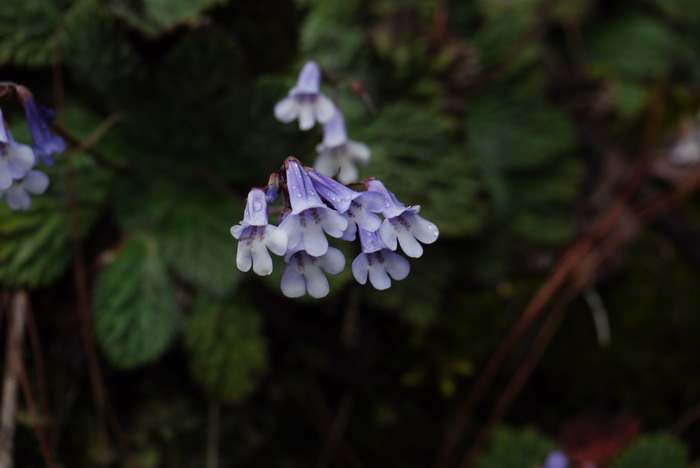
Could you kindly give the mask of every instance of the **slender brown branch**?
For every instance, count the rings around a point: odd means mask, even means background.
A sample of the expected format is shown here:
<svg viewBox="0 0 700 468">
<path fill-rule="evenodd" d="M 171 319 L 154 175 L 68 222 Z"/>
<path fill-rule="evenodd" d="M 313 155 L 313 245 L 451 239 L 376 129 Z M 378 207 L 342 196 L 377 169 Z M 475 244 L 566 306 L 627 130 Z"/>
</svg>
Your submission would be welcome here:
<svg viewBox="0 0 700 468">
<path fill-rule="evenodd" d="M 36 377 L 39 395 L 39 400 L 41 408 L 41 412 L 45 419 L 49 420 L 51 415 L 48 394 L 48 387 L 46 381 L 46 369 L 43 357 L 43 352 L 36 322 L 31 305 L 32 304 L 28 304 L 26 310 L 26 318 L 28 334 L 36 369 Z"/>
<path fill-rule="evenodd" d="M 632 168 L 614 200 L 589 233 L 582 236 L 566 250 L 548 278 L 544 282 L 516 322 L 490 358 L 461 405 L 456 419 L 447 432 L 433 464 L 433 468 L 444 468 L 451 464 L 460 441 L 477 406 L 512 351 L 525 333 L 539 316 L 554 295 L 566 282 L 577 266 L 590 250 L 614 228 L 626 209 L 628 203 L 646 174 L 660 126 L 663 109 L 663 98 L 665 87 L 665 80 L 660 80 L 654 91 L 638 155 Z"/>
<path fill-rule="evenodd" d="M 22 296 L 15 295 L 11 309 L 7 315 L 7 332 L 5 362 L 5 367 L 3 381 L 2 404 L 0 415 L 0 468 L 12 468 L 14 463 L 13 451 L 16 422 L 18 379 L 17 361 L 14 357 L 17 343 L 21 344 L 24 332 L 23 315 L 15 310 L 21 306 Z"/>
</svg>

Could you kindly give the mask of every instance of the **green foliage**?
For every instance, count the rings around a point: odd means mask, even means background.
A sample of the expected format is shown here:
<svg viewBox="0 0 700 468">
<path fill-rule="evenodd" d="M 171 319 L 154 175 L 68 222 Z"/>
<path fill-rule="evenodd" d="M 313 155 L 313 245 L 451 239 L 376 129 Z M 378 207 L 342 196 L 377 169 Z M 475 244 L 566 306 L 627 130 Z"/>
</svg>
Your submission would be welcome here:
<svg viewBox="0 0 700 468">
<path fill-rule="evenodd" d="M 266 371 L 267 363 L 266 339 L 262 334 L 262 326 L 260 316 L 240 293 L 224 302 L 201 294 L 195 298 L 191 313 L 185 325 L 185 343 L 190 352 L 190 367 L 193 374 L 205 387 L 209 393 L 226 402 L 239 402 L 255 390 L 258 377 Z"/>
<path fill-rule="evenodd" d="M 528 468 L 537 466 L 544 462 L 546 455 L 556 448 L 553 442 L 531 429 L 517 430 L 501 427 L 495 433 L 490 448 L 481 458 L 476 465 L 477 468 Z"/>
<path fill-rule="evenodd" d="M 364 170 L 362 175 L 378 177 L 402 200 L 409 204 L 422 205 L 421 214 L 438 225 L 442 235 L 453 236 L 474 233 L 482 223 L 483 207 L 479 200 L 480 184 L 473 162 L 456 147 L 450 145 L 447 121 L 428 113 L 422 108 L 398 103 L 387 107 L 358 134 L 361 140 L 366 142 L 372 150 L 373 158 L 368 169 Z"/>
<path fill-rule="evenodd" d="M 364 42 L 363 31 L 357 24 L 352 21 L 359 3 L 357 0 L 325 0 L 323 1 L 299 1 L 301 5 L 308 4 L 310 9 L 307 14 L 301 32 L 301 49 L 306 57 L 313 57 L 323 64 L 324 69 L 335 73 L 340 72 L 345 72 L 353 68 L 361 58 Z"/>
<path fill-rule="evenodd" d="M 5 287 L 18 287 L 22 286 L 37 287 L 50 284 L 60 276 L 71 261 L 71 250 L 66 237 L 66 222 L 64 209 L 57 200 L 46 197 L 34 197 L 31 210 L 24 212 L 15 212 L 9 209 L 4 202 L 0 203 L 0 283 Z"/>
<path fill-rule="evenodd" d="M 623 454 L 614 461 L 610 468 L 633 468 L 642 466 L 646 468 L 686 468 L 688 465 L 687 450 L 677 439 L 665 434 L 659 434 L 657 435 L 647 435 L 642 437 L 633 443 L 630 447 L 625 450 Z"/>
<path fill-rule="evenodd" d="M 677 39 L 674 33 L 660 21 L 647 16 L 626 16 L 593 30 L 587 38 L 587 49 L 591 59 L 591 66 L 593 70 L 605 75 L 618 74 L 623 77 L 640 78 L 648 78 L 668 70 L 683 53 L 683 43 Z"/>
<path fill-rule="evenodd" d="M 125 31 L 112 19 L 100 0 L 81 0 L 65 15 L 65 24 L 62 39 L 62 53 L 67 67 L 76 80 L 95 92 L 101 99 L 111 103 L 118 103 L 120 111 L 125 104 L 125 99 L 141 87 L 145 74 L 144 62 L 131 43 Z"/>
<path fill-rule="evenodd" d="M 575 141 L 572 127 L 567 116 L 559 110 L 540 98 L 522 91 L 493 91 L 476 98 L 466 123 L 468 151 L 481 168 L 485 183 L 493 200 L 498 219 L 511 225 L 516 233 L 544 244 L 554 244 L 565 240 L 571 231 L 570 220 L 557 215 L 577 194 L 577 183 L 582 174 L 580 163 L 572 159 L 562 159 L 574 150 Z"/>
<path fill-rule="evenodd" d="M 93 308 L 96 335 L 99 343 L 107 356 L 114 365 L 124 368 L 134 368 L 154 361 L 169 347 L 176 335 L 179 325 L 179 313 L 174 291 L 168 279 L 165 264 L 155 238 L 142 236 L 130 239 L 116 254 L 115 258 L 100 274 L 94 291 Z"/>
<path fill-rule="evenodd" d="M 110 6 L 112 10 L 146 35 L 153 36 L 163 34 L 180 25 L 196 26 L 203 21 L 203 14 L 207 9 L 225 2 L 225 0 L 113 0 Z"/>
<path fill-rule="evenodd" d="M 56 49 L 56 41 L 62 14 L 61 7 L 64 1 L 48 0 L 3 0 L 0 10 L 0 65 L 14 65 L 30 67 L 45 67 L 51 65 Z"/>
</svg>

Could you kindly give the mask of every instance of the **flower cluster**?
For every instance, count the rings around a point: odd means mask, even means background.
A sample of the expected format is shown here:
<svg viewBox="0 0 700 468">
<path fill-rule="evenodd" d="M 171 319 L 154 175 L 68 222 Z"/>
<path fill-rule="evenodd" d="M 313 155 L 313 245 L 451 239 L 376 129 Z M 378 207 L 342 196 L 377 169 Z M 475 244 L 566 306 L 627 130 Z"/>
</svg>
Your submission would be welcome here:
<svg viewBox="0 0 700 468">
<path fill-rule="evenodd" d="M 272 273 L 272 261 L 268 250 L 285 258 L 286 268 L 282 276 L 281 289 L 285 296 L 295 298 L 307 293 L 316 299 L 329 294 L 329 284 L 324 272 L 335 276 L 345 269 L 345 256 L 337 249 L 329 246 L 327 236 L 350 241 L 360 238 L 361 252 L 352 263 L 352 272 L 358 283 L 365 284 L 369 281 L 376 289 L 383 290 L 391 287 L 391 279 L 402 280 L 409 274 L 410 266 L 408 260 L 396 252 L 398 245 L 406 256 L 417 258 L 423 254 L 421 243 L 428 244 L 436 241 L 439 234 L 437 226 L 418 215 L 420 206 L 404 206 L 379 180 L 369 178 L 364 181 L 365 191 L 355 191 L 311 168 L 303 167 L 297 159 L 290 157 L 285 160 L 283 170 L 270 176 L 271 184 L 264 188 L 254 188 L 249 193 L 243 221 L 231 228 L 231 234 L 238 240 L 237 267 L 243 271 L 252 270 L 261 276 Z M 281 192 L 283 203 L 279 226 L 268 224 L 268 203 L 273 203 Z"/>
<path fill-rule="evenodd" d="M 13 136 L 3 117 L 2 111 L 0 108 L 0 198 L 4 197 L 9 207 L 14 210 L 27 210 L 31 205 L 30 193 L 35 194 L 41 194 L 45 192 L 49 184 L 49 177 L 44 173 L 33 169 L 40 161 L 47 165 L 54 164 L 53 154 L 63 152 L 66 146 L 64 140 L 51 132 L 48 122 L 54 117 L 51 111 L 39 106 L 30 92 L 26 87 L 2 83 L 3 96 L 11 94 L 18 97 L 23 105 L 29 128 L 34 144 L 33 148 L 16 141 Z"/>
<path fill-rule="evenodd" d="M 277 119 L 286 123 L 299 119 L 299 129 L 306 130 L 313 128 L 316 122 L 324 124 L 323 139 L 316 149 L 319 154 L 314 164 L 314 168 L 322 174 L 331 177 L 336 177 L 342 183 L 346 184 L 357 180 L 358 176 L 356 164 L 367 165 L 371 155 L 369 149 L 365 144 L 348 139 L 343 114 L 332 101 L 320 92 L 321 74 L 319 65 L 314 61 L 308 61 L 301 71 L 296 84 L 290 91 L 288 96 L 276 104 L 274 112 Z"/>
</svg>

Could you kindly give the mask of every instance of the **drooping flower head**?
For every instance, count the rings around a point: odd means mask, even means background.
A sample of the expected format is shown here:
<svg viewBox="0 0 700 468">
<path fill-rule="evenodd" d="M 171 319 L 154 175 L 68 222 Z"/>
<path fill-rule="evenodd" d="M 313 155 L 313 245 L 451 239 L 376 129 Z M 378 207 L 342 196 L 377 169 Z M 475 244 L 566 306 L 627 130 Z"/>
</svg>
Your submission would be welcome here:
<svg viewBox="0 0 700 468">
<path fill-rule="evenodd" d="M 395 195 L 387 189 L 378 179 L 368 179 L 365 183 L 368 190 L 376 192 L 382 195 L 384 199 L 384 208 L 382 213 L 385 218 L 379 230 L 379 236 L 389 249 L 395 250 L 398 242 L 405 254 L 416 259 L 422 255 L 423 249 L 418 241 L 427 244 L 435 242 L 440 234 L 436 225 L 419 216 L 420 206 L 411 206 L 407 207 L 397 199 Z"/>
<path fill-rule="evenodd" d="M 29 128 L 34 144 L 34 150 L 37 156 L 45 164 L 50 166 L 55 163 L 53 155 L 65 151 L 66 147 L 66 143 L 60 136 L 53 134 L 49 126 L 48 122 L 55 117 L 52 111 L 39 105 L 29 90 L 22 86 L 17 86 L 17 92 L 23 104 Z"/>
<path fill-rule="evenodd" d="M 231 227 L 231 234 L 239 241 L 237 253 L 237 266 L 243 272 L 249 271 L 252 265 L 254 273 L 262 276 L 269 275 L 273 269 L 272 259 L 268 253 L 268 249 L 277 255 L 283 256 L 287 249 L 287 234 L 278 227 L 268 224 L 268 216 L 266 196 L 264 191 L 260 189 L 254 189 L 249 192 L 243 220 L 241 224 Z"/>
<path fill-rule="evenodd" d="M 280 224 L 280 228 L 285 231 L 288 237 L 288 250 L 303 250 L 315 257 L 325 254 L 328 249 L 328 242 L 325 236 L 324 232 L 333 237 L 338 238 L 342 236 L 348 225 L 348 220 L 341 214 L 325 205 L 321 200 L 305 170 L 297 159 L 290 157 L 285 160 L 285 164 L 288 192 L 292 210 Z"/>
<path fill-rule="evenodd" d="M 11 186 L 14 180 L 23 177 L 25 173 L 33 167 L 35 162 L 35 157 L 31 148 L 15 141 L 10 130 L 5 125 L 1 109 L 0 112 L 0 190 L 6 190 Z"/>
<path fill-rule="evenodd" d="M 379 290 L 383 290 L 388 289 L 391 285 L 391 281 L 390 277 L 396 280 L 401 280 L 405 279 L 410 271 L 410 264 L 405 258 L 389 249 L 384 243 L 376 232 L 370 232 L 363 229 L 359 229 L 359 235 L 362 249 L 362 253 L 357 256 L 352 264 L 352 270 L 354 278 L 361 284 L 366 284 L 368 277 L 372 285 Z"/>
<path fill-rule="evenodd" d="M 333 116 L 324 126 L 324 135 L 322 143 L 318 145 L 316 149 L 319 154 L 314 164 L 314 168 L 319 172 L 329 177 L 337 177 L 341 183 L 348 183 L 356 181 L 358 177 L 358 171 L 355 164 L 366 165 L 370 158 L 369 148 L 365 144 L 347 139 L 344 117 L 338 109 Z"/>
<path fill-rule="evenodd" d="M 345 266 L 345 258 L 341 252 L 330 246 L 322 256 L 312 256 L 302 250 L 289 252 L 285 257 L 287 264 L 281 280 L 281 290 L 284 295 L 291 298 L 300 297 L 307 293 L 314 298 L 326 297 L 330 290 L 328 281 L 323 272 L 334 275 L 340 274 Z"/>
<path fill-rule="evenodd" d="M 380 213 L 384 206 L 382 195 L 372 191 L 358 192 L 350 189 L 344 185 L 311 169 L 308 174 L 317 192 L 341 214 L 345 214 L 348 220 L 348 226 L 342 237 L 343 240 L 355 240 L 357 227 L 372 232 L 377 231 L 381 225 L 381 219 L 373 213 Z"/>
<path fill-rule="evenodd" d="M 557 450 L 550 453 L 547 458 L 543 467 L 544 468 L 568 468 L 569 464 L 569 461 L 566 455 L 562 451 Z"/>
<path fill-rule="evenodd" d="M 324 123 L 331 119 L 336 110 L 332 101 L 320 92 L 321 72 L 318 63 L 314 61 L 308 61 L 301 70 L 296 84 L 290 91 L 287 98 L 283 99 L 276 104 L 274 110 L 275 117 L 282 122 L 287 123 L 298 118 L 300 130 L 307 130 L 313 127 L 316 121 Z"/>
<path fill-rule="evenodd" d="M 48 187 L 49 183 L 49 179 L 47 175 L 42 172 L 34 170 L 29 170 L 22 178 L 14 180 L 11 186 L 5 190 L 0 190 L 0 198 L 5 196 L 8 206 L 14 210 L 28 210 L 31 205 L 31 199 L 28 193 L 39 194 L 44 193 Z"/>
</svg>

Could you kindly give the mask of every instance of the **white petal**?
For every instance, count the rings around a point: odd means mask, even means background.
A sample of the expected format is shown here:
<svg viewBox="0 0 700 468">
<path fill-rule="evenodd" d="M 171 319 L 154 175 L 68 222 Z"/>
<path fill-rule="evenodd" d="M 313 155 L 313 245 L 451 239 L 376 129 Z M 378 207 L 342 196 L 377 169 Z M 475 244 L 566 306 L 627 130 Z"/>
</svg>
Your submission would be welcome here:
<svg viewBox="0 0 700 468">
<path fill-rule="evenodd" d="M 385 219 L 379 229 L 379 236 L 384 243 L 388 248 L 392 250 L 396 250 L 397 246 L 397 235 L 395 227 L 392 224 L 389 219 Z"/>
<path fill-rule="evenodd" d="M 336 158 L 330 154 L 322 152 L 317 158 L 314 164 L 314 169 L 320 173 L 328 177 L 334 177 L 338 172 L 340 167 Z"/>
<path fill-rule="evenodd" d="M 353 241 L 356 239 L 357 231 L 357 225 L 354 219 L 348 218 L 348 226 L 344 232 L 340 239 L 347 241 Z"/>
<path fill-rule="evenodd" d="M 339 160 L 340 167 L 340 171 L 338 174 L 338 181 L 344 184 L 346 184 L 357 181 L 358 177 L 358 171 L 352 162 L 347 156 Z"/>
<path fill-rule="evenodd" d="M 326 123 L 333 117 L 336 112 L 336 108 L 332 100 L 331 100 L 322 94 L 319 94 L 314 104 L 315 110 L 315 115 L 317 120 L 321 123 Z"/>
<path fill-rule="evenodd" d="M 37 194 L 41 194 L 45 192 L 48 187 L 49 183 L 49 179 L 47 175 L 39 171 L 31 170 L 26 173 L 23 180 L 23 185 L 26 190 L 32 193 Z"/>
<path fill-rule="evenodd" d="M 404 253 L 408 256 L 414 258 L 420 257 L 423 253 L 423 249 L 421 245 L 415 238 L 412 232 L 408 231 L 404 229 L 397 229 L 398 241 Z"/>
<path fill-rule="evenodd" d="M 320 269 L 321 268 L 308 266 L 305 270 L 304 274 L 306 282 L 306 285 L 309 295 L 315 298 L 321 298 L 327 296 L 330 290 L 329 284 L 327 279 Z"/>
<path fill-rule="evenodd" d="M 341 251 L 335 248 L 329 247 L 328 252 L 317 260 L 317 264 L 325 271 L 330 274 L 336 275 L 343 271 L 345 264 L 345 258 Z"/>
<path fill-rule="evenodd" d="M 35 157 L 33 150 L 29 146 L 17 143 L 8 147 L 8 160 L 13 163 L 18 170 L 22 171 L 27 171 L 34 167 Z"/>
<path fill-rule="evenodd" d="M 371 157 L 371 153 L 369 147 L 363 143 L 358 142 L 349 140 L 347 143 L 348 156 L 354 161 L 360 164 L 364 165 L 368 163 Z"/>
<path fill-rule="evenodd" d="M 231 227 L 230 230 L 231 235 L 236 239 L 239 239 L 243 232 L 247 226 L 239 224 Z"/>
<path fill-rule="evenodd" d="M 281 256 L 285 254 L 288 246 L 288 238 L 286 233 L 278 227 L 269 224 L 265 227 L 264 236 L 264 244 L 275 254 Z"/>
<path fill-rule="evenodd" d="M 280 286 L 282 292 L 286 297 L 295 298 L 303 296 L 306 292 L 306 284 L 304 278 L 301 274 L 298 269 L 297 263 L 295 258 L 292 258 L 289 264 L 287 265 L 282 277 Z"/>
<path fill-rule="evenodd" d="M 389 277 L 382 264 L 376 261 L 376 255 L 373 259 L 373 264 L 369 268 L 369 278 L 371 283 L 375 288 L 379 290 L 383 290 L 388 289 L 391 285 L 391 281 Z"/>
<path fill-rule="evenodd" d="M 309 218 L 306 228 L 303 233 L 303 248 L 310 256 L 318 257 L 326 253 L 328 249 L 328 242 L 322 229 L 320 224 L 315 224 Z"/>
<path fill-rule="evenodd" d="M 257 241 L 251 251 L 253 262 L 253 271 L 260 276 L 268 276 L 273 270 L 273 265 L 271 257 L 263 242 Z"/>
<path fill-rule="evenodd" d="M 303 102 L 299 104 L 299 128 L 302 130 L 308 130 L 312 128 L 315 124 L 313 103 Z"/>
<path fill-rule="evenodd" d="M 292 121 L 296 119 L 299 114 L 299 105 L 295 98 L 289 97 L 283 99 L 276 104 L 274 108 L 274 114 L 277 119 L 282 122 L 287 123 Z"/>
<path fill-rule="evenodd" d="M 371 232 L 375 232 L 381 227 L 382 221 L 379 217 L 369 212 L 363 209 L 356 214 L 355 221 L 359 227 L 363 229 Z"/>
<path fill-rule="evenodd" d="M 251 251 L 247 244 L 248 243 L 245 240 L 239 241 L 236 260 L 237 266 L 241 271 L 246 272 L 250 270 L 252 263 L 252 258 Z"/>
<path fill-rule="evenodd" d="M 321 225 L 326 233 L 332 237 L 337 238 L 341 237 L 348 226 L 348 219 L 344 216 L 331 209 L 326 209 L 319 213 L 321 217 Z"/>
<path fill-rule="evenodd" d="M 439 231 L 436 225 L 417 215 L 414 215 L 409 217 L 411 225 L 411 232 L 419 241 L 425 244 L 430 244 L 435 242 L 439 235 Z"/>
<path fill-rule="evenodd" d="M 352 269 L 353 275 L 357 281 L 361 284 L 366 284 L 367 280 L 369 266 L 367 260 L 367 255 L 363 253 L 356 257 L 352 264 Z"/>
<path fill-rule="evenodd" d="M 0 158 L 0 190 L 5 190 L 9 188 L 12 184 L 13 180 L 12 174 L 8 166 L 6 161 Z"/>
<path fill-rule="evenodd" d="M 301 240 L 302 231 L 300 227 L 299 220 L 299 216 L 295 215 L 289 214 L 283 220 L 278 227 L 283 230 L 287 236 L 288 240 L 288 250 L 293 250 L 291 249 L 298 245 Z"/>
<path fill-rule="evenodd" d="M 394 252 L 385 249 L 381 252 L 384 257 L 384 265 L 387 272 L 394 280 L 402 280 L 406 278 L 410 271 L 410 262 L 402 256 Z"/>
<path fill-rule="evenodd" d="M 30 208 L 31 204 L 31 199 L 28 194 L 21 185 L 15 185 L 6 191 L 6 197 L 7 203 L 10 208 L 14 210 L 26 210 Z"/>
</svg>

